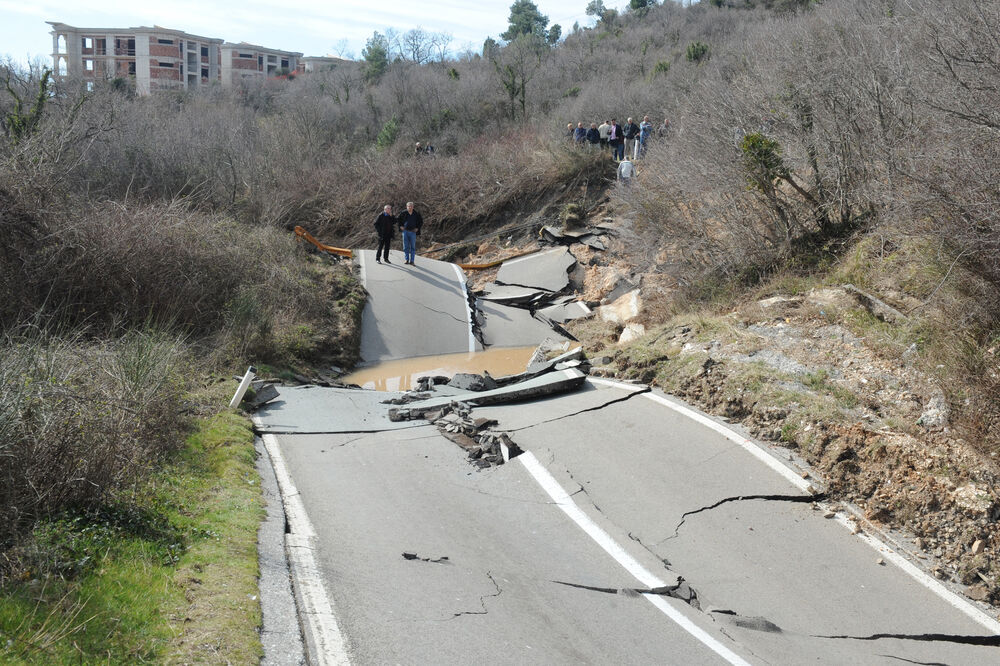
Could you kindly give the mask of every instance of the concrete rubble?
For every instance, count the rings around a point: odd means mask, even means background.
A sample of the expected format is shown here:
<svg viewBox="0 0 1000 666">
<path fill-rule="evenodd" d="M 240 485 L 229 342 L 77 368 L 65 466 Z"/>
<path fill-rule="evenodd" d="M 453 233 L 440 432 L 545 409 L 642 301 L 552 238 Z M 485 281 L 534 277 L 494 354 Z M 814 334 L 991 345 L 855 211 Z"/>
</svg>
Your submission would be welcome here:
<svg viewBox="0 0 1000 666">
<path fill-rule="evenodd" d="M 383 402 L 398 406 L 388 409 L 388 419 L 394 423 L 423 420 L 433 423 L 444 436 L 467 451 L 470 461 L 481 469 L 503 464 L 523 452 L 507 433 L 491 430 L 497 424 L 497 420 L 474 417 L 473 408 L 477 406 L 519 401 L 578 389 L 584 383 L 589 366 L 580 347 L 548 359 L 539 360 L 534 357 L 524 373 L 494 379 L 487 373 L 480 375 L 459 372 L 447 385 L 450 389 L 461 388 L 465 393 L 433 397 L 434 386 L 429 382 L 420 387 L 430 390 L 413 391 Z"/>
<path fill-rule="evenodd" d="M 278 398 L 279 393 L 275 385 L 271 382 L 256 381 L 251 383 L 252 392 L 248 392 L 244 397 L 243 402 L 249 411 L 253 411 L 270 402 Z"/>
</svg>

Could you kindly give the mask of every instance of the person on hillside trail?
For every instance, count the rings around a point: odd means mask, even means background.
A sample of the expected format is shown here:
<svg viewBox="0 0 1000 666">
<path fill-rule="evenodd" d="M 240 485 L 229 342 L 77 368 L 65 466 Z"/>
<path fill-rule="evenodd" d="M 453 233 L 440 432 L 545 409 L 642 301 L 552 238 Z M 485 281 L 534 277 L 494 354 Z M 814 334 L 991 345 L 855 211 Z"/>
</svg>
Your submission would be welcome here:
<svg viewBox="0 0 1000 666">
<path fill-rule="evenodd" d="M 598 127 L 596 123 L 591 123 L 591 127 L 588 129 L 586 137 L 590 148 L 592 149 L 596 148 L 599 144 L 600 140 L 600 136 Z"/>
<path fill-rule="evenodd" d="M 630 155 L 634 157 L 636 153 L 637 143 L 637 138 L 640 133 L 640 127 L 634 122 L 632 118 L 628 118 L 623 130 L 625 141 L 625 154 Z"/>
<path fill-rule="evenodd" d="M 611 127 L 611 120 L 605 120 L 598 128 L 600 140 L 600 145 L 602 150 L 607 149 L 609 145 L 608 138 L 609 131 Z"/>
<path fill-rule="evenodd" d="M 618 124 L 616 119 L 612 119 L 608 135 L 608 142 L 612 150 L 613 157 L 616 161 L 620 161 L 624 155 L 624 138 L 622 129 Z"/>
<path fill-rule="evenodd" d="M 405 264 L 415 265 L 415 258 L 416 240 L 419 235 L 423 222 L 421 214 L 415 210 L 413 201 L 406 203 L 406 211 L 399 217 L 399 224 L 402 231 Z"/>
<path fill-rule="evenodd" d="M 636 172 L 636 168 L 627 153 L 619 165 L 617 173 L 619 182 L 625 187 L 629 187 Z"/>
<path fill-rule="evenodd" d="M 385 205 L 382 214 L 377 216 L 374 225 L 375 230 L 378 236 L 378 244 L 376 252 L 376 262 L 381 264 L 380 254 L 383 254 L 385 263 L 390 265 L 389 257 L 389 253 L 391 242 L 393 238 L 396 224 L 396 220 L 392 214 L 392 205 Z"/>
<path fill-rule="evenodd" d="M 653 126 L 647 114 L 639 125 L 639 156 L 644 157 L 648 147 L 648 143 L 652 135 L 653 130 Z"/>
<path fill-rule="evenodd" d="M 581 146 L 585 143 L 586 139 L 587 130 L 584 126 L 583 122 L 578 122 L 577 127 L 574 133 L 574 140 L 577 145 Z"/>
</svg>

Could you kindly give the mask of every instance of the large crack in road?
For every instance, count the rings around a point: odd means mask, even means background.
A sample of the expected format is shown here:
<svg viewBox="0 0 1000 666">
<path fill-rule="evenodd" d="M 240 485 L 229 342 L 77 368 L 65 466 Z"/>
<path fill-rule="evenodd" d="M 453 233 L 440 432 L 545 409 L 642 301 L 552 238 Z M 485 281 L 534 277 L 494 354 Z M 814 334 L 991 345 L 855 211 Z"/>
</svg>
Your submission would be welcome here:
<svg viewBox="0 0 1000 666">
<path fill-rule="evenodd" d="M 678 537 L 680 529 L 685 523 L 689 516 L 712 510 L 728 503 L 744 501 L 772 501 L 794 503 L 811 503 L 824 500 L 828 497 L 824 492 L 813 495 L 759 494 L 734 496 L 724 498 L 710 505 L 705 506 L 683 513 L 680 520 L 676 526 L 672 535 L 665 537 L 654 545 L 658 545 Z"/>
</svg>

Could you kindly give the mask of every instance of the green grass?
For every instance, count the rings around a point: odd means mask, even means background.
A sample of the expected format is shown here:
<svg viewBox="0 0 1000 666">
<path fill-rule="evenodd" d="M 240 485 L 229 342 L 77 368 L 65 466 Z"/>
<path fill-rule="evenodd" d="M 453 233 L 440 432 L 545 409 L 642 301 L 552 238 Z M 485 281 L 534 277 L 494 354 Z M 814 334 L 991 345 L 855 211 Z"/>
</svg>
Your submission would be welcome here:
<svg viewBox="0 0 1000 666">
<path fill-rule="evenodd" d="M 22 559 L 26 564 L 17 579 L 5 585 L 0 601 L 0 663 L 46 664 L 171 662 L 256 663 L 262 654 L 257 630 L 261 620 L 257 588 L 256 528 L 264 512 L 254 461 L 253 436 L 246 418 L 228 410 L 200 420 L 180 453 L 139 492 L 116 500 L 102 508 L 39 523 Z M 221 405 L 229 386 L 219 384 L 200 399 Z"/>
</svg>

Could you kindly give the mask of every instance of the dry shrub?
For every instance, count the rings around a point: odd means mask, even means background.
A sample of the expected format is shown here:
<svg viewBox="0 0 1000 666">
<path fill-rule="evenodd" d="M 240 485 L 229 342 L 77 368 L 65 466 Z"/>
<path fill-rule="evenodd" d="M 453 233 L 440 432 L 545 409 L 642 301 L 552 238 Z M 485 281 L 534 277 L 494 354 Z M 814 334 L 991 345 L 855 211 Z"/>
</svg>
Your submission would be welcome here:
<svg viewBox="0 0 1000 666">
<path fill-rule="evenodd" d="M 326 204 L 317 214 L 316 228 L 333 243 L 349 246 L 371 242 L 373 219 L 385 203 L 400 207 L 407 201 L 415 201 L 428 223 L 425 228 L 426 239 L 447 242 L 458 240 L 485 226 L 498 226 L 514 217 L 519 206 L 540 199 L 555 188 L 574 181 L 598 180 L 605 164 L 599 154 L 569 149 L 538 140 L 536 132 L 529 131 L 501 140 L 485 140 L 469 146 L 458 155 L 427 157 L 376 156 L 339 165 L 335 172 L 325 171 L 313 177 L 317 180 L 300 183 L 303 190 L 315 193 L 311 201 Z M 300 192 L 294 191 L 289 196 L 296 199 Z"/>
<path fill-rule="evenodd" d="M 217 330 L 225 320 L 227 304 L 243 289 L 264 285 L 274 297 L 296 291 L 292 267 L 300 268 L 290 235 L 270 228 L 241 225 L 222 215 L 192 212 L 180 203 L 127 206 L 113 203 L 81 204 L 78 209 L 37 221 L 44 235 L 39 242 L 18 249 L 23 286 L 17 299 L 5 303 L 3 323 L 8 327 L 31 317 L 56 318 L 61 325 L 106 328 L 112 325 L 141 325 L 151 321 L 200 335 Z"/>
<path fill-rule="evenodd" d="M 106 344 L 54 338 L 36 333 L 5 337 L 0 343 L 0 548 L 6 547 L 17 534 L 40 518 L 68 509 L 95 505 L 137 485 L 156 462 L 179 444 L 180 383 L 177 375 L 184 348 L 176 338 L 151 330 L 131 332 Z"/>
</svg>

